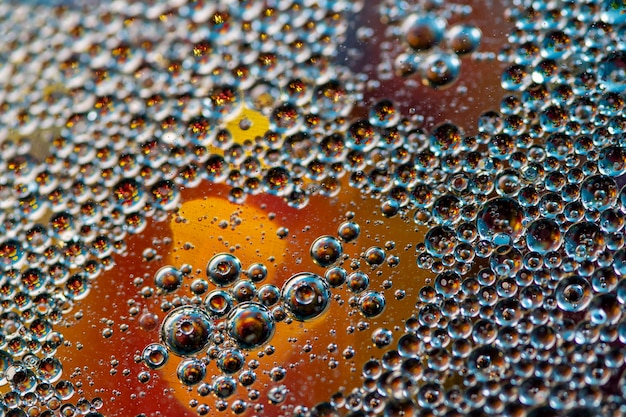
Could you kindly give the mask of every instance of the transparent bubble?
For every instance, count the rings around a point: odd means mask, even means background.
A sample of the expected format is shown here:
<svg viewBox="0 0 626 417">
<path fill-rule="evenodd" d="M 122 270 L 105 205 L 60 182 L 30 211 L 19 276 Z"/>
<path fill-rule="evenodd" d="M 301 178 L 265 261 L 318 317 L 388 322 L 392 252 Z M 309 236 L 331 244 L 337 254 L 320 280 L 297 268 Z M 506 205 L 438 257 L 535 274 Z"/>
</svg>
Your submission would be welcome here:
<svg viewBox="0 0 626 417">
<path fill-rule="evenodd" d="M 446 43 L 457 55 L 463 55 L 475 52 L 479 48 L 481 41 L 482 33 L 480 29 L 474 25 L 461 24 L 455 25 L 445 31 Z"/>
<path fill-rule="evenodd" d="M 419 52 L 430 50 L 439 44 L 443 39 L 446 26 L 446 21 L 437 15 L 410 15 L 405 21 L 402 27 L 402 33 L 404 33 L 405 39 L 409 46 L 414 50 Z"/>
<path fill-rule="evenodd" d="M 605 238 L 599 226 L 591 222 L 580 222 L 571 226 L 567 231 L 564 237 L 564 247 L 567 255 L 578 261 L 591 260 L 595 260 L 598 256 L 605 248 Z"/>
<path fill-rule="evenodd" d="M 389 100 L 381 100 L 369 109 L 368 120 L 371 125 L 382 128 L 389 127 L 396 125 L 400 118 L 400 114 L 394 105 L 394 103 Z"/>
<path fill-rule="evenodd" d="M 358 294 L 364 291 L 369 288 L 370 280 L 369 276 L 365 273 L 361 271 L 357 271 L 348 275 L 346 283 L 347 288 L 352 292 Z"/>
<path fill-rule="evenodd" d="M 339 287 L 345 283 L 347 278 L 347 273 L 345 269 L 341 267 L 337 266 L 333 267 L 327 269 L 324 276 L 326 280 L 330 287 L 335 288 Z"/>
<path fill-rule="evenodd" d="M 571 276 L 560 281 L 555 291 L 555 295 L 558 306 L 563 310 L 569 312 L 575 312 L 584 310 L 590 303 L 592 296 L 591 286 L 587 280 L 578 276 Z"/>
<path fill-rule="evenodd" d="M 432 88 L 439 89 L 447 88 L 457 81 L 460 75 L 461 62 L 456 54 L 444 52 L 436 52 L 429 55 L 420 63 L 422 79 L 423 84 Z"/>
<path fill-rule="evenodd" d="M 161 325 L 160 333 L 163 344 L 174 354 L 180 356 L 192 355 L 201 351 L 207 346 L 212 328 L 212 323 L 207 312 L 199 308 L 190 306 L 181 306 L 169 312 L 163 321 Z"/>
<path fill-rule="evenodd" d="M 611 207 L 617 202 L 617 184 L 611 177 L 604 175 L 594 175 L 584 180 L 580 187 L 580 197 L 584 207 L 589 210 L 593 210 L 602 211 Z"/>
<path fill-rule="evenodd" d="M 273 337 L 275 330 L 275 322 L 269 309 L 260 303 L 252 302 L 246 302 L 237 305 L 231 312 L 228 317 L 228 332 L 232 339 L 236 342 L 237 346 L 243 349 L 255 349 L 265 344 Z"/>
<path fill-rule="evenodd" d="M 182 284 L 183 275 L 180 271 L 172 266 L 166 266 L 159 269 L 155 274 L 154 279 L 155 285 L 157 288 L 165 293 L 170 293 L 176 291 Z"/>
<path fill-rule="evenodd" d="M 205 298 L 203 303 L 204 307 L 209 314 L 214 317 L 219 318 L 226 316 L 230 312 L 234 305 L 234 302 L 230 293 L 222 290 L 214 290 L 209 293 Z"/>
<path fill-rule="evenodd" d="M 358 300 L 358 304 L 359 310 L 363 316 L 367 318 L 371 318 L 376 317 L 383 313 L 385 309 L 386 303 L 384 295 L 378 292 L 372 291 L 367 291 L 361 295 Z"/>
<path fill-rule="evenodd" d="M 310 320 L 320 316 L 327 310 L 330 305 L 330 290 L 326 281 L 317 275 L 309 272 L 303 272 L 290 277 L 284 285 L 281 292 L 283 302 L 287 311 L 295 320 L 302 321 Z"/>
<path fill-rule="evenodd" d="M 166 348 L 162 345 L 157 343 L 153 343 L 145 347 L 143 351 L 141 356 L 144 363 L 148 368 L 153 369 L 158 369 L 165 365 L 169 357 L 169 354 Z"/>
<path fill-rule="evenodd" d="M 626 52 L 620 50 L 611 52 L 599 63 L 598 70 L 598 80 L 601 86 L 606 90 L 610 92 L 622 93 L 626 88 Z"/>
<path fill-rule="evenodd" d="M 326 267 L 330 266 L 339 260 L 343 252 L 342 244 L 337 238 L 330 236 L 320 236 L 311 244 L 310 253 L 311 257 L 316 264 L 322 267 Z"/>
<path fill-rule="evenodd" d="M 522 208 L 515 200 L 505 197 L 499 197 L 486 202 L 478 214 L 477 219 L 477 225 L 479 233 L 483 239 L 493 240 L 494 244 L 507 244 L 516 240 L 524 233 L 524 227 L 522 221 L 524 216 Z"/>
<path fill-rule="evenodd" d="M 178 366 L 176 372 L 178 379 L 183 385 L 187 386 L 191 386 L 196 385 L 201 382 L 204 378 L 206 374 L 206 366 L 204 362 L 198 359 L 193 358 L 189 358 L 181 361 Z"/>
<path fill-rule="evenodd" d="M 225 349 L 220 352 L 218 357 L 217 364 L 218 368 L 223 372 L 229 374 L 234 374 L 240 371 L 243 367 L 245 363 L 245 359 L 243 355 L 239 350 L 235 349 Z"/>
<path fill-rule="evenodd" d="M 231 285 L 241 277 L 242 267 L 241 263 L 237 257 L 228 253 L 221 253 L 223 254 L 218 254 L 212 257 L 209 261 L 206 268 L 207 276 L 211 282 L 220 287 L 226 287 Z"/>
<path fill-rule="evenodd" d="M 506 371 L 507 367 L 507 362 L 506 364 L 504 353 L 495 347 L 489 346 L 483 346 L 473 350 L 468 359 L 468 366 L 470 370 L 476 377 L 480 381 L 498 380 L 502 374 Z"/>
<path fill-rule="evenodd" d="M 520 251 L 513 247 L 507 245 L 497 246 L 490 258 L 490 268 L 500 277 L 512 277 L 516 275 L 522 267 L 522 255 Z"/>
</svg>

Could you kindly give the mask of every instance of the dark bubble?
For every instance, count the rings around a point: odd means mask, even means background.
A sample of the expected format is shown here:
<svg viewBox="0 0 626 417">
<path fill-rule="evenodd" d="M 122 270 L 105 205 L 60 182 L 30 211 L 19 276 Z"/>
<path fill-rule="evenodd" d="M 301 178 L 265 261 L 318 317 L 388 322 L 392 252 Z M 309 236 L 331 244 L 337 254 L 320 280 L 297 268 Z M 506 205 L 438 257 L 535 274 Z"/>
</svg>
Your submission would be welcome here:
<svg viewBox="0 0 626 417">
<path fill-rule="evenodd" d="M 330 266 L 339 260 L 343 252 L 343 248 L 341 243 L 337 238 L 330 236 L 320 236 L 312 244 L 310 248 L 310 253 L 311 257 L 316 264 L 322 267 L 326 267 Z"/>
<path fill-rule="evenodd" d="M 278 303 L 280 299 L 281 295 L 280 289 L 276 286 L 271 284 L 268 284 L 263 286 L 259 289 L 257 293 L 257 297 L 260 303 L 268 307 L 270 307 Z"/>
<path fill-rule="evenodd" d="M 579 222 L 570 227 L 565 234 L 564 239 L 564 246 L 566 254 L 580 262 L 586 260 L 595 260 L 605 248 L 606 244 L 604 235 L 600 228 L 597 224 L 590 222 Z"/>
<path fill-rule="evenodd" d="M 370 283 L 370 279 L 368 275 L 361 271 L 357 271 L 348 275 L 346 285 L 349 290 L 354 293 L 358 294 L 364 291 L 368 288 Z"/>
<path fill-rule="evenodd" d="M 237 257 L 228 253 L 221 253 L 223 254 L 218 254 L 212 257 L 209 261 L 206 268 L 207 275 L 210 281 L 216 285 L 222 287 L 231 286 L 240 276 L 242 271 L 242 267 L 241 263 Z"/>
<path fill-rule="evenodd" d="M 617 200 L 617 185 L 614 179 L 606 175 L 594 175 L 584 180 L 580 187 L 580 197 L 584 207 L 589 210 L 593 210 L 602 211 L 613 206 Z"/>
<path fill-rule="evenodd" d="M 260 303 L 252 302 L 246 302 L 236 306 L 228 316 L 228 332 L 238 346 L 243 349 L 254 349 L 263 345 L 271 339 L 275 331 L 275 322 L 269 309 Z"/>
<path fill-rule="evenodd" d="M 626 52 L 620 50 L 611 52 L 600 62 L 598 69 L 598 80 L 600 84 L 605 89 L 610 92 L 620 93 L 624 91 L 626 87 Z"/>
<path fill-rule="evenodd" d="M 315 274 L 307 272 L 303 272 L 292 276 L 284 285 L 281 292 L 283 302 L 288 313 L 295 319 L 301 321 L 305 321 L 313 319 L 323 314 L 329 308 L 331 294 L 328 284 L 324 279 Z"/>
<path fill-rule="evenodd" d="M 446 38 L 448 46 L 458 55 L 465 55 L 474 52 L 479 48 L 482 34 L 480 29 L 474 25 L 460 24 L 452 27 L 446 31 Z"/>
<path fill-rule="evenodd" d="M 200 308 L 189 306 L 181 306 L 169 312 L 161 325 L 160 333 L 163 344 L 173 353 L 179 356 L 191 355 L 201 351 L 207 346 L 211 332 L 212 326 L 211 320 L 209 314 Z"/>
<path fill-rule="evenodd" d="M 217 365 L 219 369 L 223 372 L 228 374 L 232 374 L 236 373 L 242 369 L 245 363 L 245 359 L 243 355 L 239 350 L 235 349 L 226 349 L 221 351 L 217 360 Z"/>
<path fill-rule="evenodd" d="M 258 263 L 250 265 L 247 271 L 247 275 L 249 279 L 256 283 L 261 282 L 267 277 L 267 267 L 262 264 Z"/>
<path fill-rule="evenodd" d="M 487 202 L 478 214 L 477 219 L 477 224 L 478 230 L 482 238 L 490 240 L 497 244 L 505 244 L 516 241 L 524 232 L 524 227 L 522 221 L 524 216 L 523 211 L 519 204 L 515 200 L 505 197 L 498 197 Z"/>
</svg>

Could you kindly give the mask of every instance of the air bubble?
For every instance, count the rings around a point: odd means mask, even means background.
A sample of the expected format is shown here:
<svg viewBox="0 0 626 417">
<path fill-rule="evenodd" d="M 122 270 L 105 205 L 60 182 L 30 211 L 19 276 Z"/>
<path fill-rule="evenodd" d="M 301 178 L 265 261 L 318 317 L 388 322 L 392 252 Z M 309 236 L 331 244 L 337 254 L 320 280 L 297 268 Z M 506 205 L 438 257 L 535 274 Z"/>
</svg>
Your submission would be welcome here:
<svg viewBox="0 0 626 417">
<path fill-rule="evenodd" d="M 255 302 L 247 302 L 236 305 L 228 317 L 228 333 L 237 345 L 239 347 L 247 350 L 257 348 L 267 343 L 273 337 L 275 330 L 275 322 L 269 309 L 263 305 Z"/>
<path fill-rule="evenodd" d="M 228 253 L 223 253 L 214 256 L 210 259 L 207 265 L 206 270 L 209 280 L 219 287 L 226 287 L 231 285 L 240 278 L 242 267 L 241 263 L 237 257 Z"/>
<path fill-rule="evenodd" d="M 163 321 L 161 325 L 160 333 L 163 344 L 174 354 L 180 356 L 185 356 L 194 354 L 203 350 L 208 344 L 212 328 L 212 324 L 209 315 L 203 310 L 196 307 L 188 306 L 181 306 L 169 312 Z"/>
<path fill-rule="evenodd" d="M 310 254 L 314 262 L 321 267 L 327 267 L 333 264 L 341 257 L 343 250 L 341 242 L 337 239 L 331 236 L 320 236 L 312 244 L 310 250 Z"/>
<path fill-rule="evenodd" d="M 292 276 L 284 285 L 281 292 L 283 301 L 288 312 L 294 319 L 301 321 L 305 321 L 313 319 L 320 316 L 327 310 L 330 305 L 330 292 L 329 287 L 325 280 L 313 273 L 304 272 Z"/>
</svg>

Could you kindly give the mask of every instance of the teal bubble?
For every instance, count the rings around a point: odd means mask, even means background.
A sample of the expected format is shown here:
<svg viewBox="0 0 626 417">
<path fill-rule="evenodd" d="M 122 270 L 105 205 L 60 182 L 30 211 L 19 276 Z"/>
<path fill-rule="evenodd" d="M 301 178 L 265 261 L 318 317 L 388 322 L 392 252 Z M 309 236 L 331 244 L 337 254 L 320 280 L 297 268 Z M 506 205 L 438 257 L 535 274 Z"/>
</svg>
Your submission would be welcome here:
<svg viewBox="0 0 626 417">
<path fill-rule="evenodd" d="M 364 317 L 369 318 L 373 318 L 378 316 L 384 312 L 386 305 L 386 303 L 384 295 L 378 292 L 372 291 L 367 291 L 361 295 L 358 300 L 358 306 L 359 310 Z"/>
<path fill-rule="evenodd" d="M 524 232 L 524 227 L 522 222 L 524 217 L 523 208 L 514 200 L 507 197 L 497 197 L 487 202 L 480 211 L 477 216 L 477 225 L 478 231 L 482 238 L 493 242 L 497 245 L 504 244 L 508 244 L 517 240 Z"/>
<path fill-rule="evenodd" d="M 621 50 L 611 52 L 599 63 L 598 70 L 598 81 L 605 90 L 610 92 L 621 93 L 626 89 L 626 52 Z"/>
<path fill-rule="evenodd" d="M 567 312 L 576 312 L 585 310 L 590 303 L 592 296 L 592 290 L 591 286 L 587 280 L 579 276 L 570 276 L 560 281 L 555 290 L 555 296 L 558 307 Z"/>
<path fill-rule="evenodd" d="M 561 233 L 559 225 L 554 220 L 546 219 L 540 219 L 533 222 L 528 226 L 526 236 L 526 244 L 531 251 L 543 254 L 555 250 L 561 246 Z"/>
<path fill-rule="evenodd" d="M 225 373 L 230 374 L 234 374 L 240 371 L 243 367 L 245 363 L 245 359 L 241 351 L 237 349 L 225 349 L 220 352 L 217 361 L 217 365 L 220 370 Z"/>
<path fill-rule="evenodd" d="M 282 298 L 283 302 L 288 313 L 296 320 L 301 321 L 305 321 L 313 319 L 325 313 L 330 305 L 330 299 L 331 295 L 328 283 L 322 278 L 315 274 L 307 272 L 303 272 L 294 275 L 286 281 L 281 290 Z"/>
<path fill-rule="evenodd" d="M 605 248 L 605 238 L 603 233 L 597 224 L 590 222 L 579 222 L 570 227 L 565 234 L 564 239 L 564 246 L 566 254 L 579 262 L 587 260 L 594 261 Z"/>
<path fill-rule="evenodd" d="M 612 207 L 617 202 L 618 194 L 617 184 L 614 179 L 606 175 L 593 175 L 584 180 L 580 187 L 580 196 L 582 204 L 586 209 L 591 210 L 602 211 Z"/>
</svg>

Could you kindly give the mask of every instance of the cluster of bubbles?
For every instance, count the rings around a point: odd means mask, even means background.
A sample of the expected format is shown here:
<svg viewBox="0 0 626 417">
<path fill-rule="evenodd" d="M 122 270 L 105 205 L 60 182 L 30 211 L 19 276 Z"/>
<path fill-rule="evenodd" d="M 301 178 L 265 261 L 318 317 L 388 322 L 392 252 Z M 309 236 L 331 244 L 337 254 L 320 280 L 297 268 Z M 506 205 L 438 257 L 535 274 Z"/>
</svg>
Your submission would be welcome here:
<svg viewBox="0 0 626 417">
<path fill-rule="evenodd" d="M 442 89 L 450 86 L 459 79 L 461 72 L 461 57 L 472 54 L 479 49 L 482 33 L 475 25 L 460 23 L 449 25 L 448 20 L 454 19 L 458 20 L 469 15 L 472 10 L 471 6 L 442 1 L 410 2 L 402 2 L 394 0 L 381 1 L 379 12 L 382 21 L 388 25 L 390 35 L 395 39 L 401 39 L 403 47 L 390 56 L 390 60 L 383 60 L 381 74 L 383 79 L 387 70 L 392 70 L 394 74 L 406 77 L 417 75 L 424 85 L 437 89 Z"/>
<path fill-rule="evenodd" d="M 160 342 L 150 343 L 143 351 L 141 358 L 147 369 L 157 370 L 166 366 L 172 355 L 182 358 L 178 363 L 176 374 L 182 385 L 195 388 L 202 398 L 212 393 L 218 400 L 215 407 L 225 410 L 230 403 L 233 412 L 242 412 L 255 403 L 255 410 L 261 410 L 254 384 L 257 378 L 258 360 L 246 361 L 249 352 L 260 351 L 271 354 L 274 348 L 270 343 L 281 322 L 288 326 L 293 322 L 308 323 L 322 318 L 331 306 L 333 289 L 345 285 L 354 296 L 349 302 L 364 318 L 378 317 L 385 310 L 385 298 L 382 293 L 369 289 L 370 279 L 367 273 L 356 268 L 349 274 L 342 266 L 349 258 L 344 252 L 344 244 L 354 242 L 360 236 L 360 226 L 350 219 L 338 226 L 337 237 L 328 235 L 320 236 L 310 246 L 310 257 L 314 263 L 325 269 L 323 276 L 312 272 L 298 272 L 284 282 L 281 288 L 271 283 L 264 283 L 267 277 L 267 268 L 261 263 L 250 265 L 246 271 L 237 257 L 230 253 L 215 254 L 207 263 L 205 280 L 196 295 L 204 294 L 211 286 L 216 287 L 196 303 L 185 303 L 169 311 L 160 326 Z M 155 287 L 162 294 L 175 293 L 181 286 L 185 274 L 173 266 L 164 266 L 154 274 Z M 371 246 L 363 256 L 370 267 L 380 266 L 388 258 L 384 249 Z M 276 404 L 284 402 L 284 394 L 278 386 L 268 392 L 269 401 Z M 229 403 L 239 385 L 249 390 L 249 402 L 239 399 Z M 270 372 L 273 381 L 280 382 L 288 371 L 279 366 Z M 213 361 L 221 375 L 209 375 L 206 368 Z M 138 379 L 145 383 L 151 379 L 143 372 Z M 198 406 L 197 411 L 202 415 L 209 410 Z"/>
<path fill-rule="evenodd" d="M 488 415 L 527 416 L 624 414 L 626 320 L 621 316 L 626 301 L 624 232 L 626 195 L 621 177 L 626 171 L 624 104 L 626 49 L 623 44 L 626 12 L 618 2 L 516 1 L 508 11 L 516 26 L 499 58 L 510 64 L 500 79 L 507 92 L 499 109 L 481 115 L 475 136 L 448 121 L 427 132 L 401 117 L 391 100 L 379 100 L 361 119 L 349 120 L 354 102 L 361 97 L 362 79 L 331 62 L 345 33 L 347 14 L 358 11 L 359 4 L 346 1 L 286 1 L 273 8 L 251 0 L 216 3 L 195 1 L 120 6 L 118 1 L 83 12 L 64 7 L 50 9 L 2 4 L 0 114 L 0 385 L 9 385 L 0 402 L 0 415 L 100 415 L 101 399 L 70 401 L 76 389 L 64 376 L 55 350 L 65 341 L 57 328 L 76 301 L 87 297 L 94 279 L 115 265 L 113 255 L 126 252 L 124 237 L 144 231 L 148 221 L 162 219 L 180 205 L 180 187 L 195 187 L 205 180 L 230 184 L 232 201 L 243 203 L 246 195 L 263 192 L 284 197 L 291 206 L 303 208 L 312 194 L 337 196 L 344 176 L 348 184 L 380 200 L 383 216 L 409 216 L 429 229 L 423 243 L 416 245 L 417 266 L 435 273 L 433 281 L 420 290 L 413 315 L 404 321 L 404 332 L 396 341 L 393 332 L 381 326 L 372 333 L 373 344 L 385 352 L 363 365 L 363 386 L 303 412 L 311 416 L 361 415 Z M 171 354 L 180 358 L 176 374 L 183 385 L 195 387 L 201 397 L 214 393 L 223 412 L 238 386 L 252 386 L 259 361 L 245 361 L 245 352 L 260 349 L 272 352 L 271 341 L 280 322 L 317 320 L 330 308 L 333 289 L 344 286 L 355 296 L 350 302 L 366 318 L 377 318 L 385 309 L 385 293 L 371 290 L 367 271 L 347 272 L 341 265 L 344 244 L 359 237 L 360 227 L 350 220 L 339 226 L 337 236 L 321 236 L 311 245 L 310 256 L 326 273 L 298 272 L 280 287 L 263 283 L 268 268 L 256 263 L 245 271 L 234 254 L 217 254 L 206 263 L 207 283 L 198 286 L 198 295 L 215 286 L 200 302 L 171 308 L 161 325 L 161 341 L 147 346 L 141 358 L 149 369 L 163 368 Z M 440 89 L 458 77 L 459 56 L 477 49 L 481 32 L 473 26 L 447 26 L 445 12 L 469 13 L 433 0 L 404 7 L 385 1 L 383 14 L 410 51 L 397 63 L 404 73 L 421 71 L 426 84 Z M 185 271 L 168 265 L 156 273 L 153 282 L 162 295 L 179 291 Z M 239 120 L 239 130 L 248 131 L 263 118 L 270 127 L 240 144 L 230 130 L 246 110 L 261 116 Z M 383 248 L 369 247 L 364 256 L 370 267 L 393 261 Z M 208 362 L 214 361 L 222 374 L 206 382 Z M 247 404 L 238 400 L 231 403 L 232 411 L 244 412 Z M 276 368 L 271 377 L 280 383 L 286 371 Z M 279 403 L 285 394 L 278 385 L 272 396 Z"/>
</svg>

